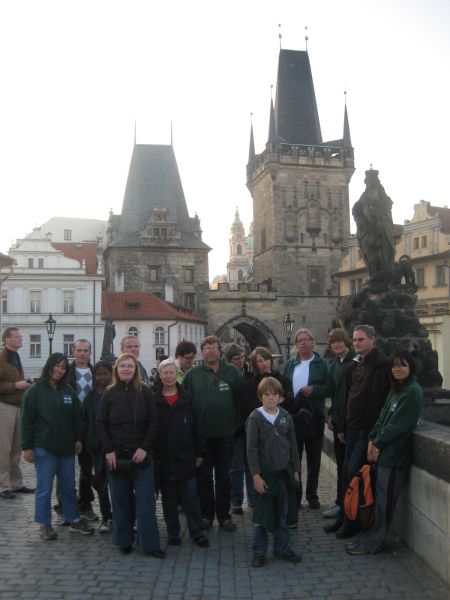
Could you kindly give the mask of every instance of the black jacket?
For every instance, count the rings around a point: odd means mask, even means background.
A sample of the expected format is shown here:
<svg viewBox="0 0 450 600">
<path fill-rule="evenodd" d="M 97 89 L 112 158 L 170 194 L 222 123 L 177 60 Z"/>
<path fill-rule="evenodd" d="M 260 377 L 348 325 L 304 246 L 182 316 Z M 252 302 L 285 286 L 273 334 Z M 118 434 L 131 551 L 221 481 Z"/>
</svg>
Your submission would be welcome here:
<svg viewBox="0 0 450 600">
<path fill-rule="evenodd" d="M 284 401 L 282 402 L 281 407 L 291 414 L 294 409 L 294 402 L 292 385 L 289 379 L 277 371 L 273 371 L 269 373 L 257 373 L 250 379 L 246 381 L 242 389 L 240 400 L 240 409 L 242 422 L 245 423 L 248 417 L 253 410 L 260 407 L 261 403 L 257 395 L 257 390 L 260 383 L 265 377 L 272 377 L 278 380 L 281 384 L 283 388 Z"/>
<path fill-rule="evenodd" d="M 191 395 L 177 383 L 179 397 L 176 403 L 171 407 L 164 399 L 162 393 L 162 387 L 153 392 L 158 412 L 159 427 L 154 446 L 160 480 L 183 480 L 196 476 L 196 467 L 195 463 L 197 457 L 204 457 L 206 450 L 206 440 L 200 433 L 196 414 L 192 404 Z"/>
</svg>

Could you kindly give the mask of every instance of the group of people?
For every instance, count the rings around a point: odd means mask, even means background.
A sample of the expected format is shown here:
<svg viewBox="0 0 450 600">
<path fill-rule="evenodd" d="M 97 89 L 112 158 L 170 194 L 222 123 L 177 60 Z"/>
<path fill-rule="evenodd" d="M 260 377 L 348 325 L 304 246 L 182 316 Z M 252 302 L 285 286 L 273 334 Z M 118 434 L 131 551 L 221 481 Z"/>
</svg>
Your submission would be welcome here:
<svg viewBox="0 0 450 600">
<path fill-rule="evenodd" d="M 22 484 L 19 462 L 21 446 L 25 460 L 35 464 L 37 484 L 35 517 L 42 539 L 55 540 L 51 501 L 55 474 L 58 480 L 56 509 L 60 523 L 85 536 L 93 533 L 92 522 L 99 519 L 93 509 L 93 487 L 97 490 L 101 515 L 100 533 L 110 533 L 123 555 L 132 552 L 134 542 L 149 556 L 164 559 L 156 515 L 156 496 L 160 494 L 169 545 L 181 545 L 180 511 L 184 511 L 190 536 L 198 547 L 208 548 L 207 531 L 216 519 L 221 530 L 232 533 L 237 528 L 232 516 L 243 512 L 244 496 L 253 512 L 253 567 L 263 566 L 268 549 L 268 532 L 273 532 L 273 552 L 279 558 L 296 564 L 301 558 L 292 547 L 289 529 L 296 526 L 303 497 L 301 462 L 305 451 L 307 467 L 305 497 L 310 509 L 320 509 L 318 490 L 322 445 L 325 426 L 333 431 L 337 470 L 336 503 L 323 514 L 336 520 L 324 530 L 342 539 L 361 534 L 345 547 L 350 554 L 375 553 L 381 549 L 410 457 L 412 432 L 419 419 L 423 398 L 414 376 L 414 360 L 408 352 L 399 350 L 388 359 L 375 345 L 375 332 L 370 325 L 356 326 L 351 340 L 343 329 L 333 329 L 327 338 L 331 359 L 327 360 L 314 351 L 314 337 L 306 327 L 298 330 L 294 336 L 295 351 L 281 373 L 273 369 L 273 355 L 263 346 L 252 350 L 249 369 L 241 346 L 229 343 L 223 350 L 217 336 L 208 336 L 201 341 L 202 364 L 193 365 L 198 350 L 190 340 L 178 343 L 175 359 L 165 358 L 159 362 L 157 376 L 152 383 L 139 359 L 140 340 L 127 336 L 121 341 L 121 354 L 113 365 L 103 360 L 91 366 L 89 340 L 81 339 L 74 343 L 74 360 L 70 365 L 64 354 L 51 354 L 36 384 L 25 380 L 18 353 L 22 341 L 19 329 L 10 327 L 3 333 L 4 349 L 0 354 L 0 404 L 2 427 L 9 426 L 9 436 L 0 436 L 0 498 L 13 499 L 16 492 L 34 492 Z M 365 462 L 377 465 L 375 525 L 364 533 L 343 514 L 343 497 L 350 481 Z M 75 455 L 81 468 L 77 495 L 75 481 Z M 3 415 L 11 413 L 11 420 L 3 422 Z"/>
</svg>

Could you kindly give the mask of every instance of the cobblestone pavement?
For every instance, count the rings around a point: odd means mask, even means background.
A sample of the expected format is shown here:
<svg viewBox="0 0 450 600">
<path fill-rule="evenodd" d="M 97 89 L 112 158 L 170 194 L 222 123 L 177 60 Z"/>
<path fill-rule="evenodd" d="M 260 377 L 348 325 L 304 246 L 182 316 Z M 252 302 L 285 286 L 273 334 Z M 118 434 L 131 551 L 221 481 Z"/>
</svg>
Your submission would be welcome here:
<svg viewBox="0 0 450 600">
<path fill-rule="evenodd" d="M 59 536 L 56 541 L 44 541 L 39 538 L 34 518 L 34 495 L 20 495 L 14 500 L 0 500 L 0 598 L 61 600 L 215 600 L 254 599 L 258 600 L 295 599 L 336 600 L 417 599 L 450 600 L 449 590 L 411 553 L 395 540 L 384 553 L 373 556 L 348 556 L 344 550 L 345 542 L 323 532 L 324 520 L 320 511 L 301 508 L 298 530 L 291 532 L 295 548 L 304 558 L 300 564 L 294 566 L 269 556 L 264 568 L 251 568 L 251 512 L 245 507 L 243 516 L 236 516 L 237 532 L 229 533 L 219 530 L 216 523 L 208 533 L 212 547 L 206 550 L 193 546 L 185 529 L 181 547 L 168 547 L 165 561 L 147 557 L 136 551 L 126 556 L 120 555 L 117 548 L 112 546 L 110 535 L 79 536 L 62 527 L 57 527 Z M 321 474 L 320 495 L 324 508 L 332 503 L 335 482 L 324 469 Z M 34 467 L 24 464 L 26 484 L 34 484 Z M 166 535 L 160 512 L 159 517 L 164 550 Z"/>
</svg>

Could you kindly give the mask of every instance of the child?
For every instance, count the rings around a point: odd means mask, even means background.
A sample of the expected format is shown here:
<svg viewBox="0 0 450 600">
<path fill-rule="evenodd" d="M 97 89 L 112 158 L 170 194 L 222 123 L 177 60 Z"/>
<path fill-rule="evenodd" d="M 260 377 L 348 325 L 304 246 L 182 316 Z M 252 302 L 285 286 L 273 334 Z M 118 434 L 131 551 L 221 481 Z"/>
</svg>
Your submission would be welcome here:
<svg viewBox="0 0 450 600">
<path fill-rule="evenodd" d="M 93 369 L 94 383 L 94 387 L 85 398 L 83 405 L 83 414 L 87 431 L 85 440 L 86 448 L 91 454 L 94 468 L 94 486 L 98 493 L 101 516 L 100 533 L 110 533 L 112 529 L 112 513 L 103 455 L 95 423 L 102 396 L 107 386 L 111 383 L 112 377 L 112 366 L 109 362 L 101 360 L 95 364 Z"/>
<path fill-rule="evenodd" d="M 256 492 L 255 507 L 253 518 L 253 550 L 252 567 L 263 567 L 268 547 L 268 531 L 273 531 L 274 556 L 296 564 L 302 559 L 291 549 L 288 526 L 297 522 L 296 486 L 298 487 L 300 466 L 293 422 L 289 414 L 279 406 L 283 390 L 279 381 L 272 377 L 266 377 L 259 384 L 257 394 L 262 406 L 253 410 L 246 423 L 248 461 Z"/>
</svg>

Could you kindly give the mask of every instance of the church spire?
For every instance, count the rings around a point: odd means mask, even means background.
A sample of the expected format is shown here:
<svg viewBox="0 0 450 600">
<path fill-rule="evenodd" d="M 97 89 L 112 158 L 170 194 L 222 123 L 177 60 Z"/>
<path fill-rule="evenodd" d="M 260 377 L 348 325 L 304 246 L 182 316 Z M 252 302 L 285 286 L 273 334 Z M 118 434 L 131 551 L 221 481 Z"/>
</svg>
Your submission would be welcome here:
<svg viewBox="0 0 450 600">
<path fill-rule="evenodd" d="M 343 139 L 345 149 L 346 148 L 352 148 L 349 123 L 348 116 L 346 101 L 346 92 L 344 92 L 345 96 L 345 101 L 344 122 Z"/>
<path fill-rule="evenodd" d="M 250 166 L 253 162 L 255 158 L 255 152 L 254 137 L 253 128 L 252 117 L 253 113 L 251 113 L 251 124 L 250 137 L 249 150 L 248 163 Z"/>
<path fill-rule="evenodd" d="M 269 126 L 268 143 L 275 143 L 279 140 L 277 136 L 276 126 L 275 113 L 273 101 L 273 97 L 271 97 L 270 112 Z"/>
</svg>

